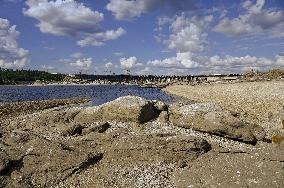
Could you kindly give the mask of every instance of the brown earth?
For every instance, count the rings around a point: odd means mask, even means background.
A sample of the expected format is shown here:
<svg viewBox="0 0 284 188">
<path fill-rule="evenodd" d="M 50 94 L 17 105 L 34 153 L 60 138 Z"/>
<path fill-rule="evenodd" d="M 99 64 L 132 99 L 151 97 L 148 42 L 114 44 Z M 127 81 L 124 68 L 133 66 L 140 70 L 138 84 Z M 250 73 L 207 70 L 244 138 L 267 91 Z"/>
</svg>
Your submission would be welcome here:
<svg viewBox="0 0 284 188">
<path fill-rule="evenodd" d="M 170 107 L 160 102 L 155 102 L 135 97 L 128 96 L 98 107 L 58 107 L 41 110 L 31 113 L 10 117 L 2 121 L 0 125 L 0 187 L 133 187 L 235 187 L 282 187 L 284 183 L 284 156 L 282 146 L 259 141 L 254 145 L 248 144 L 241 140 L 235 140 L 225 136 L 226 134 L 217 135 L 209 131 L 207 133 L 193 130 L 189 127 L 178 127 L 167 120 L 171 118 Z M 118 120 L 112 117 L 112 121 L 98 121 L 92 118 L 98 110 L 101 116 L 108 116 L 108 111 L 99 111 L 107 107 L 114 114 L 113 106 L 125 105 L 125 101 L 140 101 L 136 103 L 131 102 L 131 109 L 124 108 L 125 112 L 119 112 Z M 145 117 L 143 112 L 145 106 L 150 109 Z M 144 122 L 137 121 L 142 115 Z M 133 119 L 126 119 L 128 114 Z"/>
</svg>

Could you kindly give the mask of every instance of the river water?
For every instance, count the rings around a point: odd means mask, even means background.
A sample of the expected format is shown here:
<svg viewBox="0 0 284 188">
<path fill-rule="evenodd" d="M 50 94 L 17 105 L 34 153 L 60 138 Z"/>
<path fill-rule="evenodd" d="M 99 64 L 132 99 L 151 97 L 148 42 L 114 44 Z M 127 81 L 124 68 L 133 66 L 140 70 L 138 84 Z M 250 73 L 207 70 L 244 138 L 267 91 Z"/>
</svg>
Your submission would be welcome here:
<svg viewBox="0 0 284 188">
<path fill-rule="evenodd" d="M 0 103 L 24 101 L 44 100 L 51 99 L 61 99 L 81 97 L 86 97 L 91 98 L 92 105 L 99 105 L 113 100 L 119 97 L 128 95 L 139 96 L 151 100 L 158 100 L 163 101 L 169 103 L 176 101 L 176 98 L 156 88 L 141 88 L 137 86 L 131 85 L 51 85 L 47 86 L 0 86 Z"/>
</svg>

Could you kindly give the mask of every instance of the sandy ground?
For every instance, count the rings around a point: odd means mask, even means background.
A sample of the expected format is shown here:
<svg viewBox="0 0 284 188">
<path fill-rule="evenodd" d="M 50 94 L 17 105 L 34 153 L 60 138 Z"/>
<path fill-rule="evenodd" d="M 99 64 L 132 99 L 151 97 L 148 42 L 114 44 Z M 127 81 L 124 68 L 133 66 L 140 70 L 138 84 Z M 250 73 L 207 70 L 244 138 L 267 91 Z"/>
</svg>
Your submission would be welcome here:
<svg viewBox="0 0 284 188">
<path fill-rule="evenodd" d="M 213 102 L 218 104 L 224 108 L 231 111 L 241 114 L 245 121 L 252 123 L 258 124 L 266 129 L 275 130 L 281 128 L 281 114 L 279 115 L 283 110 L 284 104 L 284 81 L 268 81 L 264 82 L 248 82 L 229 84 L 204 84 L 192 86 L 188 85 L 182 85 L 170 86 L 164 89 L 166 92 L 187 98 L 188 99 L 193 100 L 197 102 Z"/>
</svg>

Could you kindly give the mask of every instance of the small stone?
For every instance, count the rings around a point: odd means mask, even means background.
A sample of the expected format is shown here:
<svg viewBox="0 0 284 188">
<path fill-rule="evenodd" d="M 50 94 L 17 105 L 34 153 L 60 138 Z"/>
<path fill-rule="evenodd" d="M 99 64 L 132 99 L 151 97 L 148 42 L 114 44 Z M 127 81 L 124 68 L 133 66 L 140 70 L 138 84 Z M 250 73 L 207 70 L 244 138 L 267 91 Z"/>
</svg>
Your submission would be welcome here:
<svg viewBox="0 0 284 188">
<path fill-rule="evenodd" d="M 161 101 L 154 101 L 154 107 L 159 111 L 167 111 L 168 109 L 168 105 Z"/>
<path fill-rule="evenodd" d="M 167 111 L 162 111 L 159 116 L 158 119 L 159 122 L 164 123 L 168 123 L 169 121 L 169 116 Z"/>
<path fill-rule="evenodd" d="M 107 122 L 104 123 L 96 125 L 86 128 L 83 129 L 82 132 L 83 135 L 90 134 L 88 133 L 95 132 L 102 133 L 104 132 L 112 126 Z"/>
<path fill-rule="evenodd" d="M 67 125 L 67 127 L 63 129 L 62 133 L 65 137 L 66 136 L 81 135 L 82 133 L 82 131 L 84 127 L 82 125 L 76 124 L 74 124 L 70 126 Z"/>
</svg>

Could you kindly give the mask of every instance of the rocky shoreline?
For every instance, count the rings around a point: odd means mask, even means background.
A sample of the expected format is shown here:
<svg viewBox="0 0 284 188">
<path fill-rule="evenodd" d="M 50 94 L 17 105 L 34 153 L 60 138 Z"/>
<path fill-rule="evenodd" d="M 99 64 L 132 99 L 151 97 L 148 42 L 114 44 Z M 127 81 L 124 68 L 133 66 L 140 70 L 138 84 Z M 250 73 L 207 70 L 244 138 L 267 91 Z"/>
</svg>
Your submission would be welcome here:
<svg viewBox="0 0 284 188">
<path fill-rule="evenodd" d="M 243 118 L 243 114 L 239 114 L 225 107 L 219 103 L 210 101 L 183 102 L 168 104 L 158 101 L 150 101 L 139 97 L 125 96 L 99 106 L 90 107 L 82 106 L 63 106 L 57 107 L 50 105 L 45 108 L 36 108 L 27 113 L 19 113 L 13 117 L 5 115 L 6 119 L 2 118 L 0 130 L 0 187 L 159 187 L 282 187 L 284 183 L 284 156 L 283 143 L 270 143 L 271 139 L 269 129 L 261 124 Z M 275 126 L 281 126 L 281 122 L 275 121 Z"/>
</svg>

